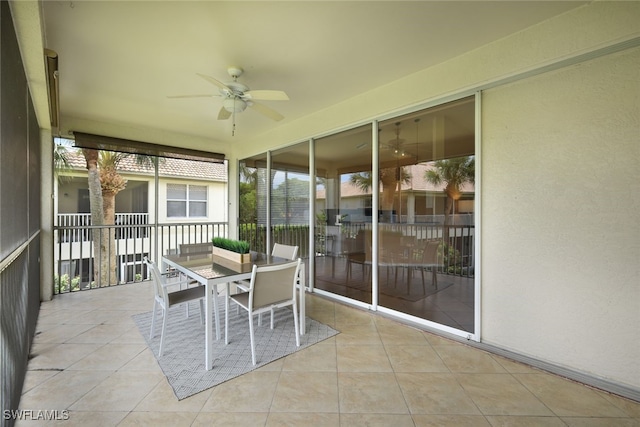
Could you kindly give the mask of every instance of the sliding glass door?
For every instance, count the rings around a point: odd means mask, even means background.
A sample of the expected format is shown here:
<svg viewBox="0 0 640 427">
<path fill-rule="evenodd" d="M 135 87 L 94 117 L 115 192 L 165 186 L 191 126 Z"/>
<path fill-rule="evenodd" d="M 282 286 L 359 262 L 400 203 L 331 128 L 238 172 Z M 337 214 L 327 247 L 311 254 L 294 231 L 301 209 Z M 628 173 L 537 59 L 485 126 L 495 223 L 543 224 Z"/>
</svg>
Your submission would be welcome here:
<svg viewBox="0 0 640 427">
<path fill-rule="evenodd" d="M 241 230 L 254 230 L 255 250 L 268 250 L 266 241 L 299 245 L 302 257 L 313 257 L 310 279 L 316 291 L 341 297 L 419 321 L 429 321 L 467 332 L 474 332 L 475 146 L 475 97 L 470 97 L 381 121 L 375 121 L 350 129 L 314 139 L 312 157 L 309 153 L 311 143 L 305 142 L 243 160 L 241 164 L 240 217 L 256 223 L 250 226 L 240 223 Z M 315 184 L 310 187 L 310 179 L 315 173 Z"/>
<path fill-rule="evenodd" d="M 370 124 L 315 140 L 316 188 L 316 261 L 315 288 L 353 299 L 368 304 L 372 304 L 371 258 L 370 243 L 365 237 L 370 236 L 373 218 L 372 207 L 372 126 Z"/>
</svg>

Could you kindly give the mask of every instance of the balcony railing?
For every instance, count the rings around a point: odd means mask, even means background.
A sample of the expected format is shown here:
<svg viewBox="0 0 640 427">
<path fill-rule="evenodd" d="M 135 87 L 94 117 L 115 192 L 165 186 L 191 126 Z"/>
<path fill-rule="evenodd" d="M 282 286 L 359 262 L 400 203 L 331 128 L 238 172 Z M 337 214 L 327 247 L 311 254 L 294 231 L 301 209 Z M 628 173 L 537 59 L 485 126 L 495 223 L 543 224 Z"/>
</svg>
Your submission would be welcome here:
<svg viewBox="0 0 640 427">
<path fill-rule="evenodd" d="M 214 237 L 228 237 L 228 224 L 224 222 L 183 223 L 179 224 L 148 224 L 148 214 L 119 214 L 120 224 L 104 226 L 87 225 L 87 214 L 65 215 L 66 224 L 55 226 L 55 251 L 54 293 L 70 292 L 145 280 L 148 276 L 143 262 L 144 256 L 158 261 L 162 254 L 178 253 L 181 244 L 201 243 L 210 241 Z M 102 274 L 97 274 L 101 267 L 101 257 L 104 270 Z"/>
<path fill-rule="evenodd" d="M 228 237 L 228 222 L 213 222 L 170 224 L 148 224 L 148 214 L 118 214 L 121 224 L 102 226 L 88 225 L 87 214 L 65 214 L 60 225 L 55 227 L 56 242 L 55 251 L 54 293 L 62 293 L 146 280 L 147 274 L 143 261 L 145 256 L 158 261 L 163 254 L 178 253 L 181 244 L 188 244 L 209 242 L 213 237 Z M 391 224 L 380 224 L 381 229 L 396 231 L 419 240 L 443 239 L 443 264 L 441 273 L 469 277 L 474 277 L 474 225 L 414 224 Z M 277 225 L 272 227 L 272 241 L 299 246 L 300 257 L 309 258 L 309 227 L 305 225 Z M 252 250 L 267 252 L 266 243 L 266 226 L 253 224 L 241 224 L 239 228 L 239 238 L 250 242 Z M 334 232 L 353 237 L 362 229 L 371 229 L 371 223 L 344 223 L 335 228 Z M 326 242 L 330 238 L 325 227 L 316 231 L 316 252 L 318 256 L 328 255 Z M 107 255 L 101 256 L 106 274 L 95 274 L 100 268 L 100 254 L 96 255 L 96 248 L 101 248 Z"/>
</svg>

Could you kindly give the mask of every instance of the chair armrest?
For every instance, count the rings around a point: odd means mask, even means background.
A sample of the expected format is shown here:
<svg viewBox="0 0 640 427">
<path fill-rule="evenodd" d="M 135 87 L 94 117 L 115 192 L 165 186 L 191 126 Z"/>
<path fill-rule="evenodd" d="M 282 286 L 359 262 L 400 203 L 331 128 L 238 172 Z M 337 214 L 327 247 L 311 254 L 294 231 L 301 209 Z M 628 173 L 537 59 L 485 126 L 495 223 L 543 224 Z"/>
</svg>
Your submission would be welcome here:
<svg viewBox="0 0 640 427">
<path fill-rule="evenodd" d="M 162 286 L 166 288 L 166 287 L 178 285 L 187 285 L 190 283 L 192 283 L 192 281 L 188 280 L 186 281 L 175 281 L 167 283 L 163 283 Z"/>
</svg>

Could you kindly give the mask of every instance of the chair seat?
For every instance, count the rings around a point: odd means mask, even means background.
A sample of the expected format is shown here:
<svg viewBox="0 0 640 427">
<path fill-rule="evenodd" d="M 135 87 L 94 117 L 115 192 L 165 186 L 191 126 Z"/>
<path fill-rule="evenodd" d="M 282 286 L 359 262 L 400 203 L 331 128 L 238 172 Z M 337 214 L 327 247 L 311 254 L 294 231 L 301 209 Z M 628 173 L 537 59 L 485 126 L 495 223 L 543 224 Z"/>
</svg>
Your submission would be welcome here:
<svg viewBox="0 0 640 427">
<path fill-rule="evenodd" d="M 170 306 L 181 303 L 191 301 L 198 298 L 205 298 L 205 286 L 195 286 L 197 287 L 188 288 L 181 290 L 169 293 L 168 296 L 169 304 Z"/>
<path fill-rule="evenodd" d="M 249 299 L 249 292 L 241 292 L 243 293 L 239 293 L 231 295 L 229 297 L 236 302 L 244 307 L 248 307 Z"/>
</svg>

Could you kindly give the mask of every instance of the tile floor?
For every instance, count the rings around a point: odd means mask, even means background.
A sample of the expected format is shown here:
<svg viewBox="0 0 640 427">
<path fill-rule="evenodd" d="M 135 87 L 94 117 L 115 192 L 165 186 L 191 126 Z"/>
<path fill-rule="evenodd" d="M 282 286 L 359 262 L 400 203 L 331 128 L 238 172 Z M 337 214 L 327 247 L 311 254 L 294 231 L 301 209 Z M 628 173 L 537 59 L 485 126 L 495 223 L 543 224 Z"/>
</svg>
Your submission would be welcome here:
<svg viewBox="0 0 640 427">
<path fill-rule="evenodd" d="M 182 401 L 177 400 L 132 320 L 130 315 L 151 310 L 152 289 L 147 282 L 60 296 L 42 306 L 20 407 L 24 410 L 69 410 L 69 419 L 57 423 L 64 426 L 127 426 L 131 425 L 182 426 L 521 426 L 640 426 L 640 403 L 617 397 L 438 336 L 402 325 L 389 319 L 313 296 L 307 297 L 307 315 L 342 331 L 337 336 Z M 17 426 L 44 425 L 42 421 L 18 420 Z"/>
</svg>

